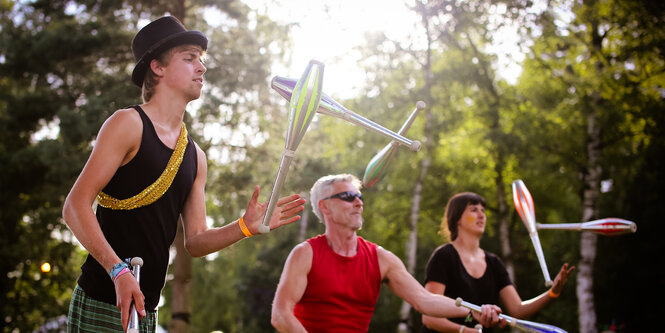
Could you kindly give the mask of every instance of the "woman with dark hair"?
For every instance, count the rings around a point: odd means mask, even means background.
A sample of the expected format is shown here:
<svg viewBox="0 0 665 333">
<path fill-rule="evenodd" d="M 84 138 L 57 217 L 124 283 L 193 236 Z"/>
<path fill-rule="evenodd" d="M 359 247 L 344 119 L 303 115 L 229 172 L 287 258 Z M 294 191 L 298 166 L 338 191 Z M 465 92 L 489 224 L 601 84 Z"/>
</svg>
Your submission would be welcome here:
<svg viewBox="0 0 665 333">
<path fill-rule="evenodd" d="M 513 317 L 522 318 L 531 316 L 560 294 L 570 274 L 574 268 L 565 263 L 555 278 L 551 289 L 530 300 L 522 301 L 513 284 L 500 258 L 494 254 L 483 250 L 479 245 L 486 226 L 485 199 L 476 193 L 465 192 L 454 195 L 448 202 L 441 226 L 442 233 L 449 233 L 450 242 L 439 247 L 434 251 L 427 264 L 425 283 L 425 288 L 432 293 L 441 294 L 454 299 L 459 297 L 473 304 L 502 304 L 504 312 Z M 472 328 L 475 323 L 470 319 L 457 318 L 445 319 L 423 315 L 421 332 L 477 332 Z"/>
</svg>

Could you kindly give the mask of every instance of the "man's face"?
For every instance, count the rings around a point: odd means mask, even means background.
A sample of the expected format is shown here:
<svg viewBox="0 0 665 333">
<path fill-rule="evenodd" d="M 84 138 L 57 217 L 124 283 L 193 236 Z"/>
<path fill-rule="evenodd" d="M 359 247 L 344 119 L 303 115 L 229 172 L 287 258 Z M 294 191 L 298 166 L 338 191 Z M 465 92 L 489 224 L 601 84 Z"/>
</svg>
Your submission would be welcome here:
<svg viewBox="0 0 665 333">
<path fill-rule="evenodd" d="M 182 92 L 188 100 L 199 99 L 203 85 L 203 75 L 206 69 L 202 62 L 202 56 L 203 52 L 200 47 L 192 45 L 190 46 L 180 47 L 175 50 L 164 70 L 163 82 L 176 91 Z"/>
<path fill-rule="evenodd" d="M 360 198 L 356 197 L 351 201 L 346 201 L 340 198 L 331 198 L 319 201 L 320 208 L 328 227 L 345 229 L 348 228 L 354 231 L 361 229 L 363 222 L 362 217 L 363 203 Z M 359 194 L 360 192 L 354 185 L 349 182 L 337 182 L 332 184 L 332 190 L 328 196 L 330 196 L 344 192 L 349 192 L 353 194 Z"/>
</svg>

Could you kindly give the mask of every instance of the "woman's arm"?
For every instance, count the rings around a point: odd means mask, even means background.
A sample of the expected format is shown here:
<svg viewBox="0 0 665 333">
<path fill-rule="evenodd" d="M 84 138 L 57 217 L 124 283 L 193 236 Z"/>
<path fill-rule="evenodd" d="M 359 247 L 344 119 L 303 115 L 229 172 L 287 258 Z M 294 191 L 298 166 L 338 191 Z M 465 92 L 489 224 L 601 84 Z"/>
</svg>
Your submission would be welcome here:
<svg viewBox="0 0 665 333">
<path fill-rule="evenodd" d="M 512 285 L 508 285 L 501 290 L 499 295 L 502 303 L 508 315 L 521 319 L 527 318 L 536 313 L 556 297 L 560 294 L 569 276 L 575 267 L 573 266 L 569 268 L 568 263 L 565 263 L 557 275 L 551 288 L 551 289 L 527 301 L 522 301 L 514 286 Z"/>
</svg>

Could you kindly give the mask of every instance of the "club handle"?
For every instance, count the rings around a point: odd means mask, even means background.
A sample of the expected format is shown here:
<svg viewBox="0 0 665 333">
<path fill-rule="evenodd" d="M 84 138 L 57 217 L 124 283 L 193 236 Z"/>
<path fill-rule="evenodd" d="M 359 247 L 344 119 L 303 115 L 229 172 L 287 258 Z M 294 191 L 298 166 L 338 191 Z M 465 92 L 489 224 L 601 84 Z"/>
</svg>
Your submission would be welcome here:
<svg viewBox="0 0 665 333">
<path fill-rule="evenodd" d="M 530 233 L 530 237 L 533 245 L 545 280 L 545 286 L 550 287 L 554 284 L 550 276 L 546 263 L 544 255 L 540 241 L 537 233 Z"/>
<path fill-rule="evenodd" d="M 537 223 L 537 228 L 540 230 L 544 229 L 547 230 L 564 230 L 583 231 L 587 231 L 606 236 L 616 236 L 631 233 L 635 233 L 637 229 L 635 222 L 630 221 L 618 218 L 606 218 L 597 220 L 584 222 L 570 223 L 560 223 L 556 224 L 544 223 Z"/>
<path fill-rule="evenodd" d="M 422 101 L 418 101 L 415 108 L 407 119 L 407 120 L 402 126 L 397 133 L 397 134 L 401 135 L 405 135 L 406 133 L 410 128 L 416 117 L 421 110 L 425 109 L 426 105 L 426 103 Z"/>
<path fill-rule="evenodd" d="M 139 316 L 135 305 L 133 301 L 131 305 L 130 316 L 127 331 L 129 333 L 139 333 Z M 132 273 L 138 282 L 140 283 L 140 275 L 141 269 L 143 262 L 142 258 L 138 257 L 133 257 L 130 262 L 132 269 Z"/>
<path fill-rule="evenodd" d="M 271 217 L 278 201 L 280 192 L 289 169 L 292 160 L 295 152 L 284 149 L 281 160 L 268 204 L 262 223 L 259 227 L 258 231 L 263 234 L 267 233 L 271 230 L 269 226 Z"/>
<path fill-rule="evenodd" d="M 415 152 L 419 151 L 421 147 L 421 143 L 416 140 L 411 140 L 388 129 L 343 107 L 339 104 L 335 105 L 340 109 L 333 110 L 329 109 L 329 104 L 323 102 L 329 102 L 322 99 L 318 112 L 324 114 L 340 118 L 354 124 L 388 137 L 398 143 L 406 146 L 411 150 Z"/>
<path fill-rule="evenodd" d="M 465 301 L 460 297 L 459 297 L 455 299 L 455 305 L 459 307 L 464 307 L 477 312 L 482 312 L 482 310 L 480 306 Z M 506 320 L 509 324 L 510 326 L 515 327 L 516 327 L 517 320 L 514 318 L 503 314 L 499 314 L 499 318 L 502 319 Z"/>
<path fill-rule="evenodd" d="M 499 314 L 499 318 L 505 320 L 512 327 L 520 330 L 524 332 L 533 333 L 568 333 L 562 329 L 555 326 L 524 320 L 517 319 L 503 314 Z M 459 307 L 464 307 L 477 312 L 482 312 L 481 307 L 471 303 L 465 301 L 461 298 L 457 297 L 455 301 L 455 305 Z"/>
</svg>

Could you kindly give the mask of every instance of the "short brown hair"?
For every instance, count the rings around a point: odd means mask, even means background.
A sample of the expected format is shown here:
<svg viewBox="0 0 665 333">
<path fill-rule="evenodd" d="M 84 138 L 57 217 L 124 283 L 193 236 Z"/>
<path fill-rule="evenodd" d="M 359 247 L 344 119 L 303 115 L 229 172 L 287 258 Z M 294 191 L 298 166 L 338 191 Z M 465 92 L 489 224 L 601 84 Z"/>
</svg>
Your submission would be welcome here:
<svg viewBox="0 0 665 333">
<path fill-rule="evenodd" d="M 150 66 L 148 66 L 143 82 L 142 89 L 142 98 L 144 103 L 148 103 L 153 96 L 155 92 L 155 88 L 159 81 L 158 76 L 154 72 Z M 205 52 L 200 46 L 196 45 L 185 44 L 174 47 L 162 53 L 155 58 L 160 64 L 164 66 L 168 66 L 172 58 L 175 53 L 180 52 L 192 48 L 196 49 L 201 52 L 201 57 Z"/>
<path fill-rule="evenodd" d="M 455 240 L 458 235 L 458 223 L 466 208 L 470 204 L 474 205 L 479 204 L 486 208 L 486 203 L 484 198 L 476 193 L 468 192 L 462 192 L 464 193 L 459 193 L 450 198 L 447 204 L 440 228 L 440 232 L 451 241 Z"/>
</svg>

